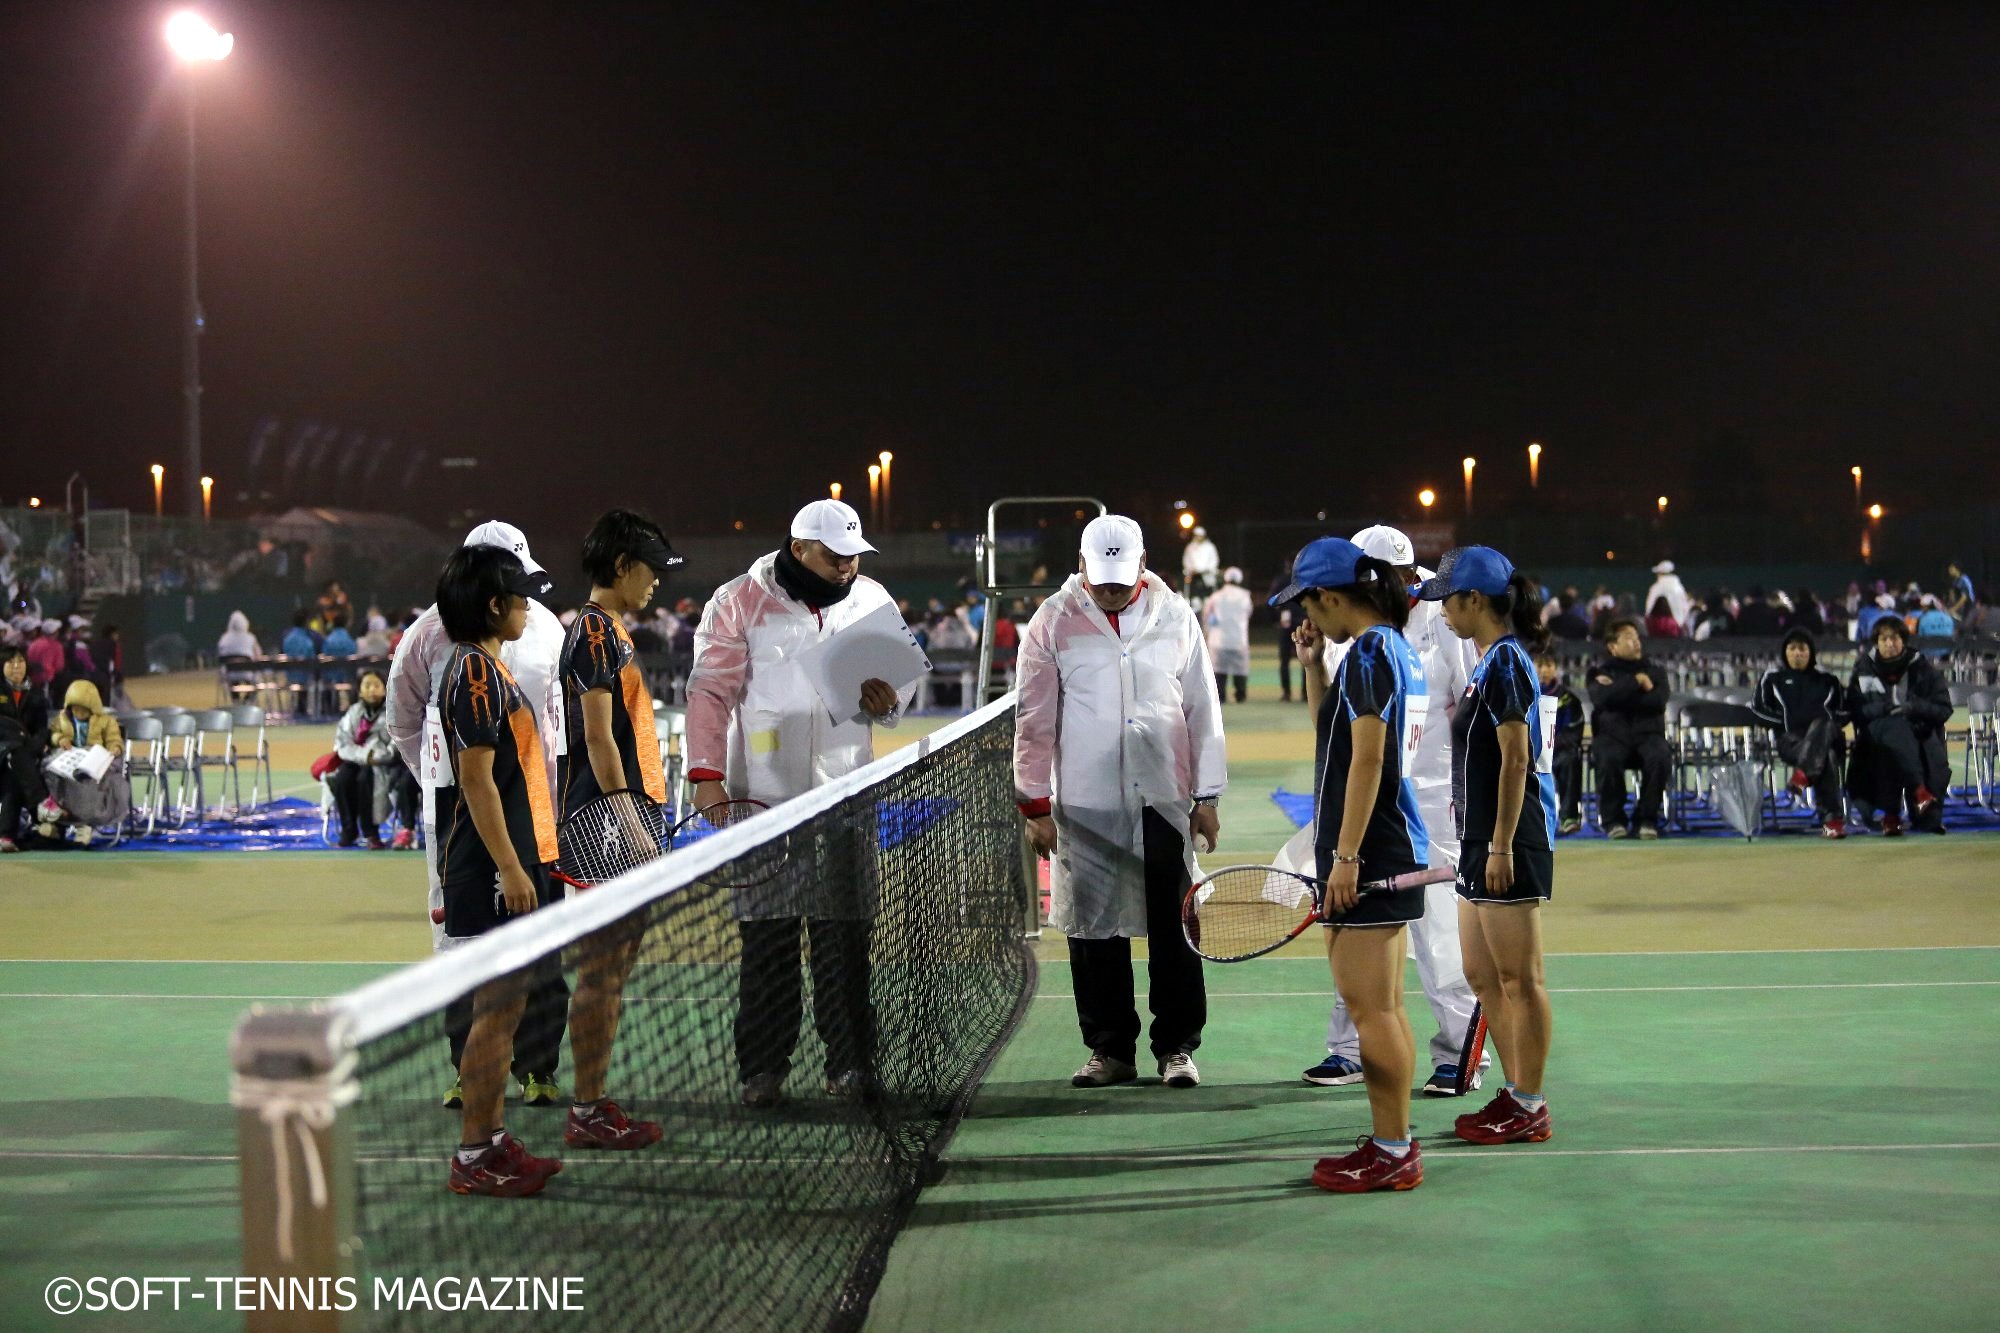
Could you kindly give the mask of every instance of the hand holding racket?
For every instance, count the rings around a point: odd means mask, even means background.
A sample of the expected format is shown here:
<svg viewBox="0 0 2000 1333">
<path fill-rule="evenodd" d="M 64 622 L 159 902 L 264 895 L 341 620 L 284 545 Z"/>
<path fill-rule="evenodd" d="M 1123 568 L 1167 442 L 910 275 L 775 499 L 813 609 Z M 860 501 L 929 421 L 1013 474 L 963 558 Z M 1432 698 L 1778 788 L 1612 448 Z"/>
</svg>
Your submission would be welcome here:
<svg viewBox="0 0 2000 1333">
<path fill-rule="evenodd" d="M 1266 865 L 1243 865 L 1220 868 L 1189 888 L 1182 905 L 1182 930 L 1191 948 L 1206 960 L 1223 963 L 1245 961 L 1274 951 L 1322 921 L 1327 902 L 1324 886 L 1316 878 Z M 1354 884 L 1354 901 L 1364 895 L 1412 888 L 1453 879 L 1456 872 L 1447 867 L 1434 867 L 1379 881 Z M 1337 908 L 1330 924 L 1339 924 Z"/>
<path fill-rule="evenodd" d="M 663 855 L 668 843 L 664 809 L 645 794 L 628 788 L 600 795 L 577 808 L 558 827 L 558 859 L 551 871 L 553 878 L 584 891 Z"/>
</svg>

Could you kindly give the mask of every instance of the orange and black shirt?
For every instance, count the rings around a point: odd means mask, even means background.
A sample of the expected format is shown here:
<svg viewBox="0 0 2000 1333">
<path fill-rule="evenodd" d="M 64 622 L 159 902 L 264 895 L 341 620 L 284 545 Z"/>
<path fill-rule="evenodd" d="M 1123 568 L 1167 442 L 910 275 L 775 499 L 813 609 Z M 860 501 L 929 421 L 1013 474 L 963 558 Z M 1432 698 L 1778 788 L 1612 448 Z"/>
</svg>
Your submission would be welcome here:
<svg viewBox="0 0 2000 1333">
<path fill-rule="evenodd" d="M 612 707 L 612 734 L 627 788 L 639 791 L 662 805 L 667 799 L 651 700 L 632 641 L 618 618 L 594 604 L 586 604 L 567 632 L 559 667 L 565 696 L 566 748 L 560 767 L 561 811 L 565 817 L 602 793 L 588 754 L 582 697 L 591 690 L 608 690 Z"/>
<path fill-rule="evenodd" d="M 455 643 L 440 685 L 441 713 L 454 780 L 450 809 L 440 809 L 437 843 L 441 884 L 485 887 L 496 879 L 498 871 L 475 827 L 458 777 L 461 751 L 489 747 L 494 751 L 493 777 L 500 796 L 508 836 L 524 870 L 557 860 L 557 838 L 542 748 L 535 724 L 535 711 L 504 666 L 479 646 Z"/>
</svg>

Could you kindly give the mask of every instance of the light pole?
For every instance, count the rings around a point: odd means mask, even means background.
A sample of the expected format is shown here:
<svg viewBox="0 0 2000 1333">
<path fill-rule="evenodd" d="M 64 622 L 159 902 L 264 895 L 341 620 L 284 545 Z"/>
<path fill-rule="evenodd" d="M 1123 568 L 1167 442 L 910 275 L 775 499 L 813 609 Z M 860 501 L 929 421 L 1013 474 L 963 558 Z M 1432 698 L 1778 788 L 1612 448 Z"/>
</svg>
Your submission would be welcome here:
<svg viewBox="0 0 2000 1333">
<path fill-rule="evenodd" d="M 885 534 L 891 530 L 893 517 L 893 494 L 891 478 L 891 466 L 893 455 L 890 451 L 884 450 L 878 455 L 881 472 L 881 508 L 880 527 Z"/>
<path fill-rule="evenodd" d="M 1464 510 L 1466 517 L 1470 518 L 1473 512 L 1473 482 L 1476 459 L 1467 455 L 1462 461 L 1464 484 Z"/>
<path fill-rule="evenodd" d="M 1861 466 L 1856 465 L 1849 468 L 1854 484 L 1855 508 L 1858 517 L 1862 511 L 1862 488 L 1863 470 Z"/>
<path fill-rule="evenodd" d="M 205 475 L 200 478 L 202 502 L 202 516 L 204 524 L 211 520 L 212 492 L 214 480 L 211 476 Z"/>
<path fill-rule="evenodd" d="M 184 436 L 187 512 L 193 516 L 200 496 L 198 479 L 202 477 L 199 340 L 204 322 L 198 294 L 197 143 L 197 81 L 200 66 L 222 61 L 233 49 L 233 35 L 218 32 L 196 13 L 184 10 L 170 17 L 165 30 L 166 41 L 183 68 L 186 121 L 185 235 L 186 244 L 185 289 L 182 322 L 182 390 L 184 398 Z"/>
<path fill-rule="evenodd" d="M 157 519 L 163 516 L 163 488 L 164 466 L 158 463 L 154 463 L 149 468 L 152 479 L 155 505 L 155 515 Z"/>
<path fill-rule="evenodd" d="M 870 504 L 869 523 L 870 531 L 879 531 L 881 527 L 883 467 L 877 463 L 868 466 Z"/>
<path fill-rule="evenodd" d="M 1543 451 L 1541 445 L 1537 442 L 1531 442 L 1527 449 L 1529 462 L 1531 489 L 1538 489 L 1539 481 L 1539 460 Z"/>
</svg>

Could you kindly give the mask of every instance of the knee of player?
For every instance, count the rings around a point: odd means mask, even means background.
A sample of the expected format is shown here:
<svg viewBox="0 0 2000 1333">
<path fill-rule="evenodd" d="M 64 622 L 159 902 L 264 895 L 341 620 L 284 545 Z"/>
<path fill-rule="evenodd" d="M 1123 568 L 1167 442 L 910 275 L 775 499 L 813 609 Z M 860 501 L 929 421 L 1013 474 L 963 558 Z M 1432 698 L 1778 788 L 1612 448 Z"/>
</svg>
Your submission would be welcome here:
<svg viewBox="0 0 2000 1333">
<path fill-rule="evenodd" d="M 1502 968 L 1499 973 L 1498 984 L 1502 994 L 1511 1002 L 1519 1001 L 1540 990 L 1544 984 L 1539 968 L 1513 970 Z"/>
</svg>

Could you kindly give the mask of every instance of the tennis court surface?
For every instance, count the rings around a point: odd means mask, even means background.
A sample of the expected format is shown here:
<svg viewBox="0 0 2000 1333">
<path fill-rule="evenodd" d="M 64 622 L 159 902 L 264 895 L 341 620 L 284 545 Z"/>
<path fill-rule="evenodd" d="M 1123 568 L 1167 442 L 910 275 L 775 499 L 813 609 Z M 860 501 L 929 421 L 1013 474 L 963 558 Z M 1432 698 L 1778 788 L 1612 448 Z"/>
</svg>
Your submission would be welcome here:
<svg viewBox="0 0 2000 1333">
<path fill-rule="evenodd" d="M 1297 1073 L 1319 1056 L 1330 984 L 1310 938 L 1267 960 L 1207 971 L 1212 1003 L 1198 1089 L 1071 1090 L 1066 1077 L 1081 1059 L 1060 939 L 1042 939 L 1036 992 L 890 1251 L 867 1324 L 880 1329 L 1032 1329 L 1082 1320 L 1097 1328 L 1432 1328 L 1496 1319 L 1554 1328 L 1990 1328 L 2000 1292 L 1992 1258 L 2000 1243 L 2000 840 L 1977 835 L 1826 844 L 1801 838 L 1566 847 L 1548 936 L 1558 1035 L 1549 1083 L 1557 1135 L 1547 1144 L 1472 1150 L 1445 1137 L 1460 1102 L 1416 1101 L 1428 1179 L 1411 1194 L 1333 1198 L 1303 1183 L 1314 1158 L 1347 1147 L 1367 1126 L 1362 1090 L 1305 1087 Z M 413 859 L 349 853 L 11 857 L 0 886 L 10 928 L 0 956 L 0 1328 L 235 1327 L 210 1309 L 55 1318 L 42 1301 L 55 1276 L 235 1274 L 241 1265 L 235 1122 L 229 1103 L 228 1033 L 251 1001 L 299 1002 L 344 993 L 425 955 L 411 922 Z M 1298 778 L 1299 758 L 1275 753 L 1234 762 L 1222 854 L 1265 855 L 1284 831 L 1267 793 Z M 709 1324 L 700 1311 L 588 1287 L 585 1315 L 485 1315 L 605 1326 Z M 441 1184 L 454 1118 L 429 1104 L 430 1069 L 406 1079 L 410 1117 L 437 1116 L 436 1210 L 463 1203 L 469 1221 L 549 1201 L 451 1200 Z M 542 1144 L 559 1137 L 560 1112 L 510 1108 L 509 1127 Z M 653 1253 L 664 1291 L 686 1254 Z M 525 1231 L 510 1222 L 494 1243 L 515 1246 Z M 1419 1042 L 1428 1017 L 1411 979 Z M 784 1163 L 810 1186 L 814 1166 Z"/>
</svg>

